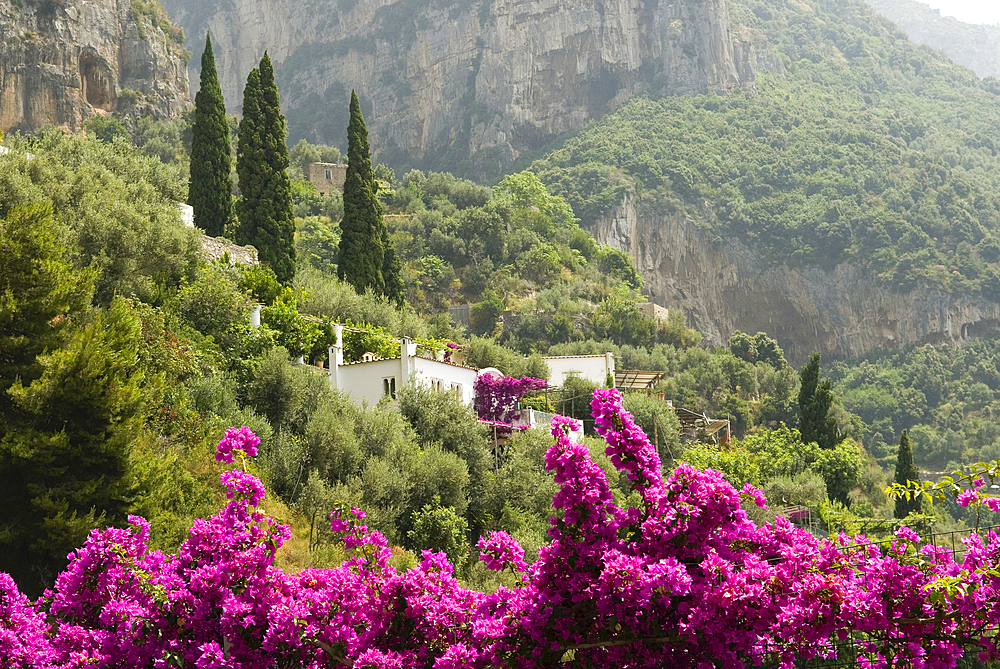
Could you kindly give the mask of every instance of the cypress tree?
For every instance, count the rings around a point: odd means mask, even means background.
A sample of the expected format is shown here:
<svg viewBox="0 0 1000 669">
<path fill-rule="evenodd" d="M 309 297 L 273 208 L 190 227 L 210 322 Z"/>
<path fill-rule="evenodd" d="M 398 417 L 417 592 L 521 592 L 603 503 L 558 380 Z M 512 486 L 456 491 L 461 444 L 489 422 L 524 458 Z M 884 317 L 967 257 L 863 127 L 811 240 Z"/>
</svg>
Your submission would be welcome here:
<svg viewBox="0 0 1000 669">
<path fill-rule="evenodd" d="M 360 105 L 356 92 L 352 90 L 348 134 L 348 155 L 343 197 L 344 205 L 344 214 L 341 224 L 341 237 L 338 253 L 338 277 L 352 285 L 361 294 L 368 288 L 379 294 L 384 292 L 383 266 L 385 261 L 382 237 L 380 233 L 381 207 L 376 195 L 377 185 L 373 177 L 367 128 L 360 109 Z"/>
<path fill-rule="evenodd" d="M 833 402 L 833 396 L 830 380 L 819 382 L 820 360 L 820 353 L 813 353 L 811 361 L 802 367 L 800 375 L 799 407 L 800 411 L 800 426 L 801 436 L 804 443 L 816 442 L 821 448 L 832 449 L 838 442 L 838 432 L 835 420 L 828 415 Z"/>
<path fill-rule="evenodd" d="M 287 173 L 289 158 L 286 142 L 287 133 L 285 119 L 280 110 L 280 102 L 271 62 L 266 51 L 258 67 L 250 71 L 244 93 L 243 116 L 240 125 L 237 162 L 240 192 L 238 243 L 252 245 L 257 249 L 261 262 L 269 265 L 281 283 L 287 283 L 293 278 L 295 264 L 294 233 L 290 181 Z"/>
<path fill-rule="evenodd" d="M 389 238 L 387 228 L 383 220 L 381 224 L 382 236 L 382 243 L 384 250 L 384 259 L 382 272 L 385 286 L 384 294 L 389 300 L 401 307 L 404 301 L 405 286 L 402 279 L 402 271 L 401 264 Z"/>
<path fill-rule="evenodd" d="M 352 90 L 348 136 L 347 168 L 344 189 L 344 215 L 341 224 L 341 239 L 338 251 L 338 276 L 352 285 L 359 294 L 370 288 L 376 293 L 384 295 L 397 304 L 402 304 L 404 287 L 401 276 L 401 264 L 392 247 L 382 215 L 381 205 L 377 197 L 378 185 L 372 169 L 368 131 L 360 109 L 360 105 L 356 92 Z"/>
<path fill-rule="evenodd" d="M 920 482 L 919 472 L 913 462 L 912 451 L 907 430 L 903 430 L 900 441 L 897 457 L 894 482 L 905 486 L 908 481 Z M 906 518 L 911 512 L 919 512 L 921 507 L 921 496 L 915 495 L 908 499 L 904 497 L 897 498 L 895 502 L 894 517 L 898 519 Z"/>
<path fill-rule="evenodd" d="M 216 237 L 221 236 L 232 215 L 231 150 L 229 129 L 226 117 L 225 103 L 218 78 L 210 34 L 206 35 L 206 44 L 201 63 L 200 89 L 196 96 L 191 151 L 188 203 L 194 210 L 194 221 L 207 235 Z"/>
</svg>

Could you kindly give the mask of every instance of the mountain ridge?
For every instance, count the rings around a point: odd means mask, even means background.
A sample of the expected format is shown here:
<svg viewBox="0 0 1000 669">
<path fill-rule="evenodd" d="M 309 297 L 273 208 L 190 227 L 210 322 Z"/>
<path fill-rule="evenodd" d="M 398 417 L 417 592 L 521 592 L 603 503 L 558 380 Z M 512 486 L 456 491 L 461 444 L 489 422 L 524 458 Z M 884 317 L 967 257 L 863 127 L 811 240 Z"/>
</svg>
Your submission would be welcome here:
<svg viewBox="0 0 1000 669">
<path fill-rule="evenodd" d="M 1000 77 L 1000 26 L 970 24 L 949 16 L 942 16 L 941 11 L 917 0 L 866 0 L 878 13 L 891 20 L 913 40 L 944 52 L 955 61 L 973 70 L 981 77 Z"/>
</svg>

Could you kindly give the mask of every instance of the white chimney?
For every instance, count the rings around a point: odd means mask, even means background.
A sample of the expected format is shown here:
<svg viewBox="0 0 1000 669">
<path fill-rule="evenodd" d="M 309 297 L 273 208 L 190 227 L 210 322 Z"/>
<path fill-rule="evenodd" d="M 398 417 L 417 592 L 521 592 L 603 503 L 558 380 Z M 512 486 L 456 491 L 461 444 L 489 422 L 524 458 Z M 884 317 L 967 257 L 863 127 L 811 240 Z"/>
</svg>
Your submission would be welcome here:
<svg viewBox="0 0 1000 669">
<path fill-rule="evenodd" d="M 343 326 L 336 323 L 333 327 L 335 338 L 335 344 L 329 347 L 328 351 L 329 359 L 329 367 L 328 374 L 331 385 L 335 388 L 340 389 L 339 376 L 339 368 L 343 363 Z"/>
<path fill-rule="evenodd" d="M 408 337 L 403 337 L 401 341 L 401 358 L 400 388 L 404 387 L 407 383 L 411 372 L 411 361 L 416 355 L 416 344 Z"/>
<path fill-rule="evenodd" d="M 263 305 L 257 304 L 251 314 L 251 324 L 255 327 L 259 327 L 261 323 L 261 310 Z"/>
</svg>

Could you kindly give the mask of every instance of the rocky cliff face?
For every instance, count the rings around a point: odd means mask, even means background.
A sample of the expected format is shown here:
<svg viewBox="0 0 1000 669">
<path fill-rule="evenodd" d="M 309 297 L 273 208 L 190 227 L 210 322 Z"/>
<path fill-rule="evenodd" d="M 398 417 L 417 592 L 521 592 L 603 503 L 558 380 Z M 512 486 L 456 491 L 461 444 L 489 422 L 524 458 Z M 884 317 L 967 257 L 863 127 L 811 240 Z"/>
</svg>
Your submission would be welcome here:
<svg viewBox="0 0 1000 669">
<path fill-rule="evenodd" d="M 190 47 L 200 51 L 206 28 L 212 29 L 224 93 L 230 109 L 238 108 L 246 75 L 267 48 L 276 68 L 291 136 L 340 145 L 346 133 L 348 92 L 355 88 L 362 99 L 374 150 L 382 155 L 429 166 L 447 152 L 450 166 L 468 157 L 471 170 L 485 175 L 506 167 L 527 148 L 534 148 L 575 130 L 641 91 L 652 89 L 672 96 L 752 86 L 760 49 L 735 38 L 730 28 L 728 0 L 580 0 L 571 4 L 554 0 L 451 0 L 358 0 L 354 4 L 335 0 L 218 0 L 207 9 L 188 0 L 167 0 L 166 7 L 191 35 Z"/>
<path fill-rule="evenodd" d="M 179 33 L 174 33 L 154 0 L 0 0 L 0 129 L 34 130 L 49 123 L 75 130 L 92 114 L 130 114 L 166 117 L 180 113 L 189 103 L 185 53 L 179 42 Z"/>
<path fill-rule="evenodd" d="M 704 223 L 711 211 L 682 211 L 628 197 L 592 229 L 597 239 L 630 253 L 647 283 L 646 290 L 657 304 L 685 310 L 689 324 L 702 332 L 710 345 L 724 345 L 736 329 L 753 334 L 762 331 L 777 339 L 790 362 L 799 366 L 815 351 L 836 356 L 856 356 L 870 351 L 926 343 L 960 343 L 1000 326 L 1000 305 L 987 300 L 948 294 L 920 287 L 906 294 L 890 290 L 859 266 L 844 263 L 831 270 L 793 267 L 764 260 L 755 251 L 735 241 L 716 237 Z"/>
</svg>

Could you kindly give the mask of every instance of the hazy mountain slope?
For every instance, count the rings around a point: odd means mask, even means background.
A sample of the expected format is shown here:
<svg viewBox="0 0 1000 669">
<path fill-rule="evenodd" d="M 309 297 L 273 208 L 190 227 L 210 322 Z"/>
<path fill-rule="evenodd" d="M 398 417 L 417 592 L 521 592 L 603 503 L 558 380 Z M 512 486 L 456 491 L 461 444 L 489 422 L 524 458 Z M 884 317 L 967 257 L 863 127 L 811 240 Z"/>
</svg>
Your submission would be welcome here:
<svg viewBox="0 0 1000 669">
<path fill-rule="evenodd" d="M 601 240 L 631 251 L 656 300 L 684 307 L 711 342 L 724 342 L 734 329 L 771 332 L 792 359 L 801 360 L 813 350 L 849 355 L 921 341 L 959 341 L 997 325 L 1000 290 L 1000 202 L 996 195 L 1000 179 L 995 130 L 1000 124 L 1000 100 L 996 90 L 936 51 L 912 43 L 863 3 L 850 1 L 742 0 L 732 10 L 737 30 L 760 31 L 785 62 L 786 76 L 759 78 L 755 93 L 687 98 L 636 99 L 579 134 L 534 166 L 557 193 L 564 194 Z"/>
<path fill-rule="evenodd" d="M 940 11 L 915 0 L 865 0 L 879 13 L 892 21 L 914 41 L 942 50 L 957 62 L 973 70 L 980 76 L 1000 77 L 1000 27 L 964 23 L 952 17 L 942 16 Z"/>
</svg>

